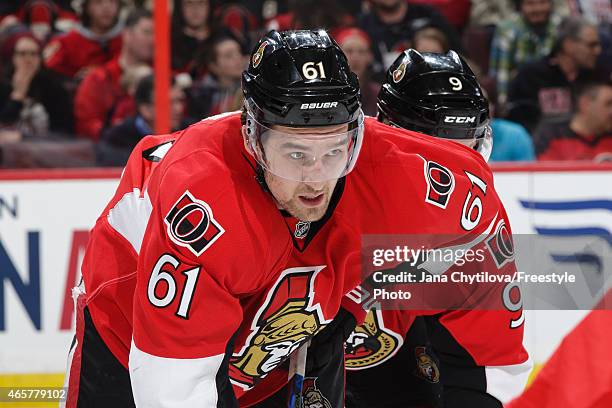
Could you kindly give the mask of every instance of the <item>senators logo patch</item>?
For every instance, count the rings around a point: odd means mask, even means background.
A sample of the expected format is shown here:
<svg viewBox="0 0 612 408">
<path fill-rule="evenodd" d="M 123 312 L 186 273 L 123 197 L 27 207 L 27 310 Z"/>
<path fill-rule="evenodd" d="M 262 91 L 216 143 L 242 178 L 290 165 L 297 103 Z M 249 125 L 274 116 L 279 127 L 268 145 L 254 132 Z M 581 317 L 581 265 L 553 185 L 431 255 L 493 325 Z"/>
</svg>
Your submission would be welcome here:
<svg viewBox="0 0 612 408">
<path fill-rule="evenodd" d="M 455 186 L 455 182 L 454 177 L 451 171 L 445 167 L 433 161 L 428 161 L 423 158 L 424 162 L 424 173 L 427 186 L 427 193 L 425 201 L 429 203 L 444 209 L 447 205 Z"/>
<path fill-rule="evenodd" d="M 417 367 L 416 376 L 423 378 L 428 381 L 432 383 L 438 383 L 440 379 L 440 373 L 436 363 L 432 357 L 427 353 L 426 347 L 415 347 L 415 356 L 417 363 Z"/>
<path fill-rule="evenodd" d="M 486 240 L 486 244 L 492 255 L 498 269 L 510 261 L 514 260 L 514 246 L 512 237 L 503 219 L 497 226 L 495 234 Z"/>
<path fill-rule="evenodd" d="M 252 58 L 252 64 L 253 68 L 257 68 L 261 62 L 263 58 L 263 56 L 265 49 L 269 43 L 268 41 L 263 41 L 260 45 L 257 50 L 254 54 Z"/>
<path fill-rule="evenodd" d="M 307 377 L 303 379 L 302 394 L 302 402 L 301 407 L 306 408 L 333 408 L 330 403 L 328 399 L 323 396 L 321 392 L 316 386 L 316 377 Z"/>
<path fill-rule="evenodd" d="M 217 240 L 225 231 L 215 220 L 211 209 L 208 204 L 203 201 L 197 199 L 187 190 L 174 205 L 165 218 L 165 222 L 167 226 L 167 232 L 171 240 L 178 245 L 188 248 L 193 253 L 198 257 Z"/>
<path fill-rule="evenodd" d="M 399 349 L 403 343 L 403 337 L 397 333 L 385 328 L 381 311 L 377 309 L 370 309 L 363 324 L 356 327 L 347 340 L 345 346 L 345 365 L 348 370 L 358 370 L 376 366 L 386 361 L 394 355 Z"/>
<path fill-rule="evenodd" d="M 232 383 L 246 390 L 252 388 L 259 379 L 264 377 L 286 359 L 290 354 L 296 350 L 322 329 L 331 320 L 325 320 L 320 305 L 314 303 L 314 283 L 316 276 L 326 266 L 316 266 L 312 267 L 298 267 L 285 270 L 267 295 L 263 304 L 254 317 L 251 327 L 251 334 L 247 337 L 244 347 L 230 358 L 229 373 Z"/>
<path fill-rule="evenodd" d="M 397 83 L 401 81 L 405 75 L 406 69 L 406 64 L 407 63 L 403 62 L 398 66 L 398 68 L 393 71 L 392 76 L 394 82 Z"/>
</svg>

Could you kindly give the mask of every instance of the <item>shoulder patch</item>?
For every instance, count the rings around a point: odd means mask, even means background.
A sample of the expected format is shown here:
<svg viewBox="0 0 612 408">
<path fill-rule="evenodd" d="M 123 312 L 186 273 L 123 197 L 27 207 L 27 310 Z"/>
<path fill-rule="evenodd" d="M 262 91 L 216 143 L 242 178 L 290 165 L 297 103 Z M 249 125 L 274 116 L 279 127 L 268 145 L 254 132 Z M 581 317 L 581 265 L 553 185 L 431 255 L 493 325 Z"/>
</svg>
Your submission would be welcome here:
<svg viewBox="0 0 612 408">
<path fill-rule="evenodd" d="M 208 204 L 203 201 L 197 199 L 187 190 L 174 205 L 165 217 L 165 221 L 169 238 L 176 244 L 187 248 L 198 257 L 215 242 L 225 231 L 218 222 L 214 219 L 212 210 Z"/>
<path fill-rule="evenodd" d="M 455 186 L 455 181 L 454 176 L 450 170 L 443 166 L 435 162 L 427 160 L 421 156 L 424 161 L 424 175 L 427 186 L 426 202 L 441 208 L 445 209 Z"/>
</svg>

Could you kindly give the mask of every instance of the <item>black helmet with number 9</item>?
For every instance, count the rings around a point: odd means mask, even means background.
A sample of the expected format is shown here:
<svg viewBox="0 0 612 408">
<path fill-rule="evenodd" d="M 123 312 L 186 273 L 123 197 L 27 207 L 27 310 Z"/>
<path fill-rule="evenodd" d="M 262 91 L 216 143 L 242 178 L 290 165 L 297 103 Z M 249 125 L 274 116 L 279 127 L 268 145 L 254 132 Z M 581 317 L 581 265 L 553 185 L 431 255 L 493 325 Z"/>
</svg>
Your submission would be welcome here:
<svg viewBox="0 0 612 408">
<path fill-rule="evenodd" d="M 283 178 L 300 181 L 320 181 L 341 178 L 353 169 L 358 156 L 363 136 L 363 114 L 361 110 L 358 78 L 350 69 L 345 55 L 325 30 L 303 30 L 278 32 L 273 30 L 261 38 L 251 55 L 248 68 L 242 74 L 242 84 L 246 114 L 246 135 L 249 151 L 263 168 Z M 343 129 L 335 134 L 319 137 L 316 130 L 296 140 L 296 133 L 286 127 L 305 129 L 327 127 Z M 317 149 L 302 149 L 298 152 L 282 152 L 277 149 L 281 145 L 316 145 Z M 272 158 L 273 153 L 286 156 L 291 155 L 293 160 L 280 161 Z M 308 169 L 319 168 L 319 173 L 315 175 Z"/>
<path fill-rule="evenodd" d="M 408 49 L 401 54 L 390 67 L 378 96 L 378 120 L 394 126 L 416 131 L 440 138 L 451 139 L 473 147 L 488 161 L 492 147 L 492 137 L 489 122 L 489 104 L 480 87 L 474 74 L 465 61 L 455 52 L 451 50 L 447 54 L 421 53 L 413 49 Z"/>
</svg>

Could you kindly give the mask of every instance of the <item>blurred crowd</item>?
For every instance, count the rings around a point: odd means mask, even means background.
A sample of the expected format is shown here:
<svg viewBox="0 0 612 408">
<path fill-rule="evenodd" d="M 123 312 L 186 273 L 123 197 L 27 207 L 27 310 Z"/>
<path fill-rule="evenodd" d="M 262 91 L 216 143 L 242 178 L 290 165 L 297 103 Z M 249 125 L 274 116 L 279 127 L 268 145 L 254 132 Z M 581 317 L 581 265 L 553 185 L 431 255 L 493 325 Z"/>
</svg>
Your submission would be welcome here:
<svg viewBox="0 0 612 408">
<path fill-rule="evenodd" d="M 240 78 L 256 39 L 267 30 L 327 28 L 345 52 L 353 71 L 359 75 L 365 114 L 376 115 L 376 98 L 387 67 L 408 46 L 423 52 L 444 53 L 453 48 L 466 58 L 490 98 L 494 140 L 493 161 L 567 160 L 612 161 L 612 8 L 610 0 L 247 0 L 238 1 L 192 0 L 168 0 L 171 7 L 171 62 L 173 75 L 170 96 L 171 127 L 177 130 L 208 116 L 241 108 Z M 152 1 L 122 0 L 1 0 L 0 5 L 0 167 L 33 167 L 116 166 L 124 164 L 132 148 L 142 137 L 153 132 L 155 122 L 153 60 L 155 49 Z"/>
</svg>

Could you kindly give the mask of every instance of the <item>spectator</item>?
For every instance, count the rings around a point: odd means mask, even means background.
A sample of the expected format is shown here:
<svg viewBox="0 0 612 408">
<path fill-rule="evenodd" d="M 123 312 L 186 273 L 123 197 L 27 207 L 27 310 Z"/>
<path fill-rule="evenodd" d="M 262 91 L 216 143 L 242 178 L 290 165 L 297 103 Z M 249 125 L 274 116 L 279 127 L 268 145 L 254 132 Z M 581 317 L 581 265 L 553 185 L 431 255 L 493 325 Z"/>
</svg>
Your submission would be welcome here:
<svg viewBox="0 0 612 408">
<path fill-rule="evenodd" d="M 571 94 L 571 84 L 577 81 L 592 78 L 596 75 L 593 71 L 596 67 L 597 58 L 601 51 L 601 47 L 596 27 L 591 23 L 579 17 L 570 17 L 561 24 L 551 55 L 527 64 L 520 68 L 517 75 L 510 85 L 508 96 L 508 118 L 523 125 L 526 129 L 532 132 L 540 119 L 568 118 L 572 111 Z"/>
<path fill-rule="evenodd" d="M 501 118 L 495 117 L 496 103 L 497 96 L 494 90 L 489 92 L 484 88 L 482 88 L 484 95 L 489 99 L 489 112 L 491 120 L 491 128 L 493 140 L 492 152 L 489 161 L 494 162 L 521 161 L 534 161 L 535 157 L 534 144 L 531 136 L 524 127 L 517 123 Z"/>
<path fill-rule="evenodd" d="M 116 123 L 135 112 L 134 100 L 121 85 L 122 76 L 131 70 L 143 65 L 150 65 L 153 54 L 153 23 L 151 13 L 144 9 L 135 9 L 127 17 L 123 34 L 123 43 L 120 55 L 116 58 L 100 67 L 93 69 L 84 79 L 78 87 L 75 98 L 75 107 L 76 131 L 78 135 L 97 141 L 103 129 Z"/>
<path fill-rule="evenodd" d="M 197 76 L 198 66 L 195 56 L 196 50 L 200 50 L 204 45 L 211 32 L 212 16 L 209 0 L 175 0 L 172 18 L 172 67 L 175 72 L 186 72 L 191 74 L 194 79 Z"/>
<path fill-rule="evenodd" d="M 412 4 L 417 3 L 430 5 L 439 11 L 460 34 L 469 21 L 471 5 L 472 0 L 409 0 Z"/>
<path fill-rule="evenodd" d="M 427 19 L 430 26 L 440 29 L 451 42 L 451 48 L 458 50 L 462 49 L 459 39 L 455 31 L 445 18 L 436 10 L 429 6 L 421 4 L 409 4 L 404 0 L 370 0 L 370 10 L 359 17 L 359 26 L 369 34 L 374 45 L 374 59 L 376 63 L 376 72 L 384 74 L 385 69 L 394 61 L 398 54 L 410 46 L 409 42 L 413 34 L 414 26 L 416 24 L 422 27 L 422 21 Z"/>
<path fill-rule="evenodd" d="M 358 28 L 347 28 L 339 31 L 335 38 L 347 57 L 349 65 L 352 71 L 358 75 L 361 92 L 362 109 L 366 115 L 375 116 L 377 112 L 377 97 L 381 84 L 373 80 L 370 69 L 373 58 L 370 39 L 364 31 Z"/>
<path fill-rule="evenodd" d="M 524 127 L 517 123 L 501 118 L 493 118 L 491 125 L 493 137 L 493 147 L 490 159 L 491 162 L 510 161 L 531 161 L 535 160 L 534 146 L 531 137 Z"/>
<path fill-rule="evenodd" d="M 221 31 L 211 37 L 209 48 L 209 53 L 206 59 L 208 72 L 203 78 L 192 87 L 189 93 L 189 113 L 192 118 L 197 119 L 239 109 L 242 103 L 240 85 L 242 73 L 247 63 L 247 58 L 237 38 L 230 31 Z"/>
<path fill-rule="evenodd" d="M 216 27 L 223 27 L 227 29 L 246 47 L 245 49 L 250 50 L 254 44 L 254 38 L 251 37 L 251 34 L 260 28 L 258 17 L 244 4 L 235 3 L 229 2 L 222 6 L 216 10 L 214 19 Z"/>
<path fill-rule="evenodd" d="M 491 76 L 495 78 L 498 97 L 498 106 L 503 108 L 507 100 L 508 84 L 515 75 L 518 67 L 525 63 L 548 55 L 552 48 L 556 35 L 556 28 L 560 21 L 560 17 L 554 13 L 552 0 L 515 0 L 520 14 L 503 21 L 498 25 L 493 38 L 489 66 Z"/>
<path fill-rule="evenodd" d="M 432 27 L 425 27 L 415 32 L 412 40 L 413 44 L 413 48 L 420 52 L 433 53 L 440 53 L 445 54 L 450 50 L 448 40 L 442 31 Z"/>
<path fill-rule="evenodd" d="M 612 24 L 612 5 L 610 0 L 569 0 L 569 5 L 573 14 L 579 14 L 591 21 L 594 21 L 603 26 Z"/>
<path fill-rule="evenodd" d="M 2 53 L 2 59 L 11 62 L 4 67 L 4 71 L 0 85 L 0 126 L 5 129 L 0 131 L 5 136 L 0 136 L 0 140 L 10 137 L 14 141 L 24 138 L 43 138 L 49 136 L 50 132 L 67 134 L 72 132 L 72 126 L 71 103 L 70 98 L 61 86 L 59 80 L 42 66 L 41 45 L 37 39 L 29 32 L 23 32 L 9 39 L 3 46 Z"/>
<path fill-rule="evenodd" d="M 119 24 L 120 0 L 80 0 L 80 14 L 81 23 L 73 30 L 52 40 L 46 47 L 44 51 L 45 63 L 47 67 L 70 78 L 82 79 L 92 67 L 106 63 L 116 57 L 121 49 L 121 25 Z"/>
<path fill-rule="evenodd" d="M 579 160 L 612 161 L 612 82 L 586 82 L 577 85 L 575 89 L 575 111 L 570 121 L 561 123 L 544 123 L 537 132 L 536 141 L 538 160 Z"/>
<path fill-rule="evenodd" d="M 490 26 L 495 26 L 505 19 L 513 13 L 513 3 L 516 4 L 514 0 L 471 0 L 470 19 L 470 25 L 479 27 Z M 565 17 L 569 15 L 568 0 L 553 0 L 554 8 L 555 12 L 560 16 Z"/>
<path fill-rule="evenodd" d="M 283 30 L 300 29 L 314 29 L 323 27 L 330 30 L 346 27 L 354 24 L 353 18 L 342 8 L 337 0 L 326 0 L 324 7 L 319 0 L 289 0 L 289 11 L 276 17 L 268 22 L 267 27 L 269 29 Z"/>
<path fill-rule="evenodd" d="M 139 141 L 145 136 L 153 133 L 155 125 L 154 84 L 154 76 L 151 74 L 141 78 L 137 85 L 134 96 L 136 107 L 136 114 L 103 132 L 98 150 L 98 162 L 103 165 L 122 166 L 126 163 L 130 153 Z M 184 113 L 185 95 L 183 89 L 173 80 L 170 94 L 171 102 L 170 114 L 171 118 L 171 127 L 173 131 L 181 129 L 184 124 L 183 119 Z"/>
<path fill-rule="evenodd" d="M 59 8 L 52 0 L 30 0 L 21 8 L 19 15 L 21 22 L 28 26 L 33 35 L 44 44 L 49 39 L 52 34 L 56 32 L 55 24 L 59 14 Z"/>
</svg>

